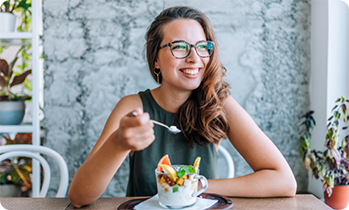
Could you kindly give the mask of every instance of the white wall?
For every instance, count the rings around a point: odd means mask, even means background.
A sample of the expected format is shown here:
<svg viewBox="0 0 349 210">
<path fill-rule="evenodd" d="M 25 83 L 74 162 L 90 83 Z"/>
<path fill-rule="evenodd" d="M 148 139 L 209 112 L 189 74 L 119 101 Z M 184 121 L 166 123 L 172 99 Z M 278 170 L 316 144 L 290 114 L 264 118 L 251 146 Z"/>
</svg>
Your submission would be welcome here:
<svg viewBox="0 0 349 210">
<path fill-rule="evenodd" d="M 328 101 L 327 105 L 329 109 L 327 109 L 327 115 L 330 116 L 331 114 L 331 108 L 332 108 L 336 99 L 342 95 L 347 97 L 347 68 L 348 48 L 347 50 L 348 42 L 348 8 L 347 4 L 343 1 L 339 0 L 330 0 L 328 9 L 329 13 L 328 38 L 328 82 Z"/>
<path fill-rule="evenodd" d="M 313 132 L 311 143 L 311 147 L 317 150 L 324 150 L 324 144 L 326 132 L 326 128 L 327 120 L 331 114 L 332 108 L 336 99 L 341 96 L 347 96 L 348 86 L 347 88 L 348 75 L 347 73 L 348 69 L 347 65 L 348 51 L 348 7 L 343 1 L 337 0 L 312 0 L 312 15 L 311 70 L 311 84 L 310 88 L 311 98 L 311 109 L 315 111 L 314 116 L 317 124 Z M 322 185 L 320 180 L 315 180 L 309 172 L 309 183 L 308 190 L 319 197 L 323 197 Z"/>
</svg>

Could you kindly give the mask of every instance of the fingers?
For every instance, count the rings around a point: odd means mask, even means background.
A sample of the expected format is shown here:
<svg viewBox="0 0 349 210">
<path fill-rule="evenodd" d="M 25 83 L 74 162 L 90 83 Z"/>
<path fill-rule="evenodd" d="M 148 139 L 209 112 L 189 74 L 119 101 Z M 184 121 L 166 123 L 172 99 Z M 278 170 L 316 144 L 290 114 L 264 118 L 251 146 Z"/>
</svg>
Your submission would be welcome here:
<svg viewBox="0 0 349 210">
<path fill-rule="evenodd" d="M 126 149 L 134 150 L 138 151 L 143 149 L 149 146 L 155 139 L 153 127 L 153 123 L 150 121 L 150 117 L 148 113 L 144 113 L 141 108 L 137 108 L 137 109 L 129 113 L 121 119 L 120 124 L 118 131 L 119 141 L 122 146 Z"/>
<path fill-rule="evenodd" d="M 139 115 L 143 114 L 143 110 L 139 107 L 138 108 L 128 114 L 127 116 L 130 117 L 134 116 L 135 117 Z"/>
<path fill-rule="evenodd" d="M 125 138 L 129 138 L 141 136 L 145 133 L 150 132 L 154 133 L 153 129 L 153 125 L 150 121 L 147 123 L 141 124 L 137 126 L 132 127 L 128 127 L 123 130 L 123 133 Z"/>
<path fill-rule="evenodd" d="M 154 130 L 151 128 L 144 132 L 141 132 L 141 133 L 137 130 L 132 130 L 134 131 L 128 130 L 125 132 L 120 132 L 119 135 L 120 142 L 125 149 L 138 151 L 141 150 L 142 150 L 149 146 L 155 139 Z"/>
<path fill-rule="evenodd" d="M 153 130 L 150 130 L 150 131 L 143 133 L 139 135 L 134 139 L 135 143 L 133 148 L 131 149 L 137 151 L 138 151 L 142 150 L 146 148 L 155 140 L 155 136 Z"/>
<path fill-rule="evenodd" d="M 120 126 L 128 127 L 132 127 L 141 126 L 150 122 L 150 123 L 152 126 L 152 122 L 150 121 L 150 117 L 148 113 L 144 113 L 142 112 L 144 111 L 139 108 L 137 108 L 137 109 L 129 113 L 123 118 L 121 119 Z"/>
</svg>

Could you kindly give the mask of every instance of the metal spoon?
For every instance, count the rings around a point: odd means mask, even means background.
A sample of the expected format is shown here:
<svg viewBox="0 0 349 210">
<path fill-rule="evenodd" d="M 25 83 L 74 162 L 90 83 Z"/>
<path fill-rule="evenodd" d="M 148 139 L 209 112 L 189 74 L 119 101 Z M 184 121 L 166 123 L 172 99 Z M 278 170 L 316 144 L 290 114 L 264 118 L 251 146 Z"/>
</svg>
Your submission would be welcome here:
<svg viewBox="0 0 349 210">
<path fill-rule="evenodd" d="M 162 126 L 168 129 L 168 131 L 174 134 L 177 134 L 181 132 L 182 131 L 175 126 L 176 125 L 171 125 L 170 127 L 164 124 L 157 121 L 151 119 L 151 121 L 155 124 Z M 136 112 L 132 112 L 132 113 L 133 116 L 137 116 L 137 113 Z"/>
<path fill-rule="evenodd" d="M 180 128 L 179 130 L 175 125 L 172 125 L 169 127 L 166 125 L 157 121 L 154 120 L 150 120 L 155 124 L 157 124 L 164 127 L 168 129 L 169 132 L 176 134 L 181 132 Z"/>
</svg>

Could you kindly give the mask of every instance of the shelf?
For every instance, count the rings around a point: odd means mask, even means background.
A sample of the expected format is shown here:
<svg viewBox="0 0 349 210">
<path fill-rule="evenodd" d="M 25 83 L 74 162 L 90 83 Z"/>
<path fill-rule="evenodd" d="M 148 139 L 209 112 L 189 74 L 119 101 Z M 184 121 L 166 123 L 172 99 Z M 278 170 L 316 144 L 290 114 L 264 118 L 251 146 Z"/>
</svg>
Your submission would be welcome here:
<svg viewBox="0 0 349 210">
<path fill-rule="evenodd" d="M 32 125 L 1 125 L 0 128 L 0 133 L 30 133 L 34 131 L 32 130 L 34 130 Z"/>
<path fill-rule="evenodd" d="M 16 133 L 32 133 L 32 145 L 40 145 L 40 124 L 39 113 L 40 109 L 39 102 L 39 86 L 40 80 L 39 67 L 40 51 L 39 53 L 40 43 L 40 28 L 41 8 L 42 0 L 31 0 L 32 21 L 31 19 L 32 32 L 22 32 L 4 33 L 0 33 L 0 37 L 1 45 L 5 44 L 12 45 L 22 45 L 23 39 L 27 39 L 31 41 L 27 42 L 32 46 L 31 50 L 32 50 L 31 58 L 32 66 L 32 111 L 32 123 L 17 125 L 10 126 L 4 125 L 0 125 L 0 133 L 12 133 L 9 135 L 13 135 Z M 40 170 L 40 165 L 37 160 L 33 160 L 32 165 L 33 165 L 32 172 L 32 197 L 39 197 L 41 179 Z"/>
<path fill-rule="evenodd" d="M 33 38 L 33 33 L 31 32 L 15 32 L 13 33 L 0 33 L 0 39 L 29 39 Z"/>
</svg>

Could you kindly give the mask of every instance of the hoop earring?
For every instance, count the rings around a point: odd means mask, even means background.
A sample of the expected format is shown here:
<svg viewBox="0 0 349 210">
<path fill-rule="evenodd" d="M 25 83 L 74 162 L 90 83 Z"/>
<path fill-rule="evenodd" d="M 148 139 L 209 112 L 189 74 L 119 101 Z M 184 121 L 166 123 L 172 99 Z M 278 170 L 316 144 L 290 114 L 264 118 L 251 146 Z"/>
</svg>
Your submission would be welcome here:
<svg viewBox="0 0 349 210">
<path fill-rule="evenodd" d="M 159 82 L 159 76 L 161 72 L 161 71 L 162 70 L 158 69 L 160 71 L 156 72 L 157 69 L 155 68 L 153 72 L 154 72 L 154 73 L 157 77 L 157 81 L 158 85 L 160 85 Z"/>
</svg>

